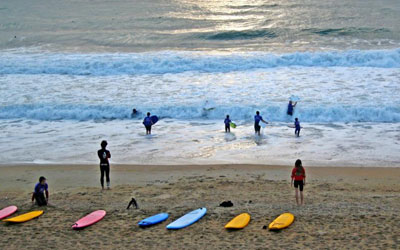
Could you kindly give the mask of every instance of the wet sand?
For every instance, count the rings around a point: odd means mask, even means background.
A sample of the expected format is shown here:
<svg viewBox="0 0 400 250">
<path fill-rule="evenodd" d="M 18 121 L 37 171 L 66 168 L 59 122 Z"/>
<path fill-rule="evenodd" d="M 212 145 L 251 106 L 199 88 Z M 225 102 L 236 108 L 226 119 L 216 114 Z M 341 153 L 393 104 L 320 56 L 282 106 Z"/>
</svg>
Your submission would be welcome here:
<svg viewBox="0 0 400 250">
<path fill-rule="evenodd" d="M 19 206 L 17 215 L 39 208 L 31 206 L 30 197 L 34 185 L 41 174 L 48 178 L 51 206 L 44 208 L 45 212 L 40 218 L 21 224 L 10 225 L 2 222 L 0 226 L 0 248 L 15 249 L 59 248 L 68 249 L 115 249 L 119 248 L 140 249 L 219 249 L 223 248 L 276 249 L 312 248 L 325 249 L 339 248 L 398 249 L 400 241 L 400 191 L 400 168 L 353 168 L 307 167 L 307 184 L 305 188 L 305 206 L 295 206 L 294 192 L 290 185 L 290 166 L 236 165 L 176 166 L 141 166 L 113 165 L 111 174 L 112 190 L 101 191 L 99 187 L 99 170 L 97 165 L 2 165 L 0 169 L 1 173 L 0 208 L 11 205 Z M 178 231 L 169 231 L 164 228 L 171 221 L 192 210 L 204 206 L 208 208 L 207 214 L 203 219 L 189 227 Z M 98 208 L 108 211 L 104 219 L 91 227 L 78 231 L 71 230 L 72 224 L 81 217 Z M 296 218 L 292 226 L 279 232 L 270 232 L 262 228 L 283 212 L 292 212 Z M 237 231 L 226 231 L 223 227 L 229 220 L 243 212 L 251 213 L 251 222 L 245 229 Z M 137 221 L 160 212 L 170 212 L 170 218 L 165 222 L 147 229 L 137 227 Z M 132 196 L 139 202 L 139 209 L 125 209 Z M 218 207 L 223 200 L 231 200 L 235 206 L 228 208 Z"/>
</svg>

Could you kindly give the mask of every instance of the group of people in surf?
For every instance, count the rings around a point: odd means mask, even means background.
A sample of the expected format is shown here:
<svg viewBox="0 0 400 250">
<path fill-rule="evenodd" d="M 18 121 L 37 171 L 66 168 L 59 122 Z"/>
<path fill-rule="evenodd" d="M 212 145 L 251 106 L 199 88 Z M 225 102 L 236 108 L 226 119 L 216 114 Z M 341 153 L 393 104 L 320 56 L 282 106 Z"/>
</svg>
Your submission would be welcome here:
<svg viewBox="0 0 400 250">
<path fill-rule="evenodd" d="M 261 133 L 261 127 L 260 122 L 262 122 L 266 124 L 268 124 L 268 122 L 264 120 L 259 111 L 256 111 L 256 115 L 254 117 L 254 125 L 255 133 L 259 135 L 260 137 Z M 152 134 L 151 133 L 151 129 L 154 124 L 150 116 L 150 112 L 147 112 L 147 114 L 143 121 L 143 123 L 146 129 L 146 135 Z M 226 133 L 230 133 L 231 123 L 232 125 L 232 120 L 230 119 L 230 115 L 227 115 L 224 121 L 225 127 L 225 131 Z M 294 111 L 294 107 L 297 105 L 297 101 L 293 103 L 290 99 L 287 110 L 287 115 L 292 116 Z M 298 138 L 300 136 L 300 132 L 301 128 L 298 118 L 295 118 L 294 125 L 295 130 L 295 134 Z M 135 118 L 139 113 L 134 107 L 131 114 L 131 118 Z"/>
<path fill-rule="evenodd" d="M 262 122 L 266 124 L 268 124 L 268 122 L 264 120 L 259 111 L 256 111 L 256 115 L 254 117 L 254 125 L 255 133 L 259 135 L 260 137 L 261 133 L 261 127 L 260 123 Z M 225 131 L 226 133 L 230 133 L 230 129 L 232 122 L 229 115 L 227 115 L 224 121 L 225 127 Z M 295 134 L 298 138 L 300 136 L 300 132 L 301 128 L 298 118 L 295 118 L 294 125 L 295 130 Z M 290 116 L 292 116 L 294 111 L 294 107 L 296 106 L 297 102 L 293 103 L 290 99 L 288 106 L 287 113 Z"/>
</svg>

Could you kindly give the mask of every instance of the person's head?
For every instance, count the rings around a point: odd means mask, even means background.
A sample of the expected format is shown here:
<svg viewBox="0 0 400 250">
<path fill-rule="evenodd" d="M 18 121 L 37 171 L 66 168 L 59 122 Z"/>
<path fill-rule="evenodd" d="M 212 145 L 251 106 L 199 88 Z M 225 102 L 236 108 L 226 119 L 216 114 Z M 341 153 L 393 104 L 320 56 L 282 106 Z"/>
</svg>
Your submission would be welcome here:
<svg viewBox="0 0 400 250">
<path fill-rule="evenodd" d="M 107 145 L 108 144 L 106 140 L 103 140 L 100 145 L 101 145 L 102 148 L 105 149 Z"/>
<path fill-rule="evenodd" d="M 298 121 L 298 118 L 295 118 L 295 121 Z"/>
<path fill-rule="evenodd" d="M 132 113 L 136 114 L 137 112 L 138 111 L 134 108 L 132 111 Z"/>
<path fill-rule="evenodd" d="M 225 117 L 229 119 L 229 115 L 228 115 Z"/>
<path fill-rule="evenodd" d="M 292 104 L 292 102 L 293 101 L 289 100 L 289 104 Z"/>
<path fill-rule="evenodd" d="M 150 112 L 147 112 L 147 116 L 149 117 L 150 116 Z"/>
<path fill-rule="evenodd" d="M 39 179 L 39 183 L 43 185 L 46 183 L 46 178 L 43 176 L 42 175 Z"/>
<path fill-rule="evenodd" d="M 261 113 L 258 111 L 256 111 L 256 115 L 259 115 Z"/>
<path fill-rule="evenodd" d="M 302 168 L 302 163 L 300 159 L 297 159 L 295 163 L 295 167 L 298 168 Z"/>
</svg>

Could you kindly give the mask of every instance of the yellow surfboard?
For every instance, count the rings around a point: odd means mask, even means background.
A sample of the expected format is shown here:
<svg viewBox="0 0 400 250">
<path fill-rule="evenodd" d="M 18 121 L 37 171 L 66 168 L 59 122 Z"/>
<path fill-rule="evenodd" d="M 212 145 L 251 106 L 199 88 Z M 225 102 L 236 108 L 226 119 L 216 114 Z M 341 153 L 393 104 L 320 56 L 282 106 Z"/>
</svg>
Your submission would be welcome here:
<svg viewBox="0 0 400 250">
<path fill-rule="evenodd" d="M 41 215 L 42 215 L 44 211 L 40 210 L 41 211 L 34 211 L 27 213 L 14 217 L 7 219 L 2 220 L 5 222 L 20 223 L 28 221 L 40 216 Z"/>
<path fill-rule="evenodd" d="M 234 218 L 228 223 L 225 226 L 226 229 L 240 229 L 245 227 L 249 224 L 251 216 L 247 213 L 242 213 Z"/>
<path fill-rule="evenodd" d="M 295 218 L 293 214 L 289 213 L 284 213 L 279 216 L 272 222 L 269 225 L 269 230 L 277 230 L 285 228 L 289 226 L 293 223 L 294 219 Z"/>
</svg>

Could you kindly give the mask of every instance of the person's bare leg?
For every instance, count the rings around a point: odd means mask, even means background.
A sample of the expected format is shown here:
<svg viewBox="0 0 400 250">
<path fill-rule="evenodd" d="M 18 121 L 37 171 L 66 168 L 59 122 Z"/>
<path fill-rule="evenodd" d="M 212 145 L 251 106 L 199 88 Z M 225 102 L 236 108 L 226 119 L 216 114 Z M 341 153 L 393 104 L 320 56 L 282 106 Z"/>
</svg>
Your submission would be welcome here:
<svg viewBox="0 0 400 250">
<path fill-rule="evenodd" d="M 297 187 L 295 190 L 295 196 L 297 205 L 299 205 L 298 191 Z"/>
<path fill-rule="evenodd" d="M 304 202 L 303 201 L 303 193 L 301 190 L 300 193 L 301 204 L 302 206 Z"/>
</svg>

